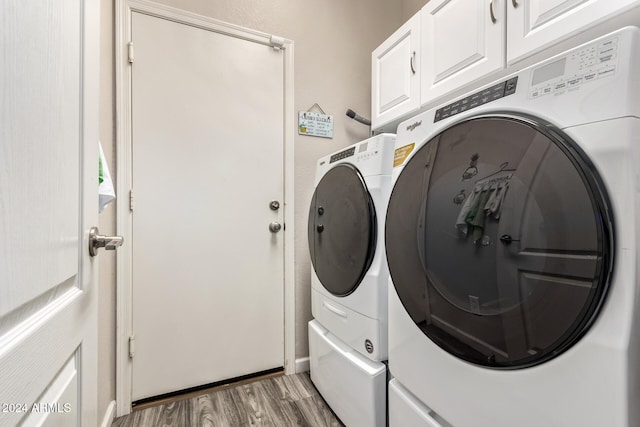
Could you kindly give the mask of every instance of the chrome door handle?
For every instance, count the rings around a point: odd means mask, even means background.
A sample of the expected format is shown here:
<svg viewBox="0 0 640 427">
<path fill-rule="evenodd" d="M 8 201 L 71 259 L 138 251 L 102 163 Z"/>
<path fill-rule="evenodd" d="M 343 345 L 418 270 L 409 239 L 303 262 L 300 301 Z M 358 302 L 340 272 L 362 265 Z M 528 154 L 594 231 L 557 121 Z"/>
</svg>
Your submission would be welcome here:
<svg viewBox="0 0 640 427">
<path fill-rule="evenodd" d="M 412 72 L 412 74 L 416 74 L 416 71 L 414 65 L 416 53 L 414 50 L 412 57 L 410 59 L 410 68 Z"/>
<path fill-rule="evenodd" d="M 110 236 L 100 235 L 99 232 L 98 227 L 92 227 L 89 232 L 89 252 L 92 257 L 97 255 L 99 248 L 103 248 L 106 250 L 115 250 L 124 243 L 124 238 L 121 236 Z"/>
<path fill-rule="evenodd" d="M 494 13 L 493 5 L 494 1 L 492 0 L 491 0 L 489 5 L 491 21 L 495 24 L 497 21 L 497 20 Z"/>
<path fill-rule="evenodd" d="M 272 233 L 276 233 L 280 231 L 282 227 L 280 223 L 274 221 L 269 224 L 269 229 Z"/>
</svg>

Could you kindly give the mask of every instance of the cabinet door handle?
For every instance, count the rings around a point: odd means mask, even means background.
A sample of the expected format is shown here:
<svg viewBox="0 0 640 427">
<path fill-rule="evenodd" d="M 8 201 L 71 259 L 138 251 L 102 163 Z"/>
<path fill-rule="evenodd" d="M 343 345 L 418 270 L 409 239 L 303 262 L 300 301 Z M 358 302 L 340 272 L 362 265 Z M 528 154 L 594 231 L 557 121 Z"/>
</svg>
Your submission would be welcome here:
<svg viewBox="0 0 640 427">
<path fill-rule="evenodd" d="M 416 52 L 414 51 L 411 58 L 410 59 L 410 68 L 413 74 L 416 74 L 416 71 L 414 67 L 414 64 Z"/>
<path fill-rule="evenodd" d="M 494 13 L 493 5 L 494 1 L 492 0 L 490 2 L 489 8 L 490 12 L 490 16 L 492 23 L 496 24 L 497 20 Z"/>
<path fill-rule="evenodd" d="M 512 0 L 512 4 L 514 8 L 517 8 L 519 4 L 517 0 Z"/>
</svg>

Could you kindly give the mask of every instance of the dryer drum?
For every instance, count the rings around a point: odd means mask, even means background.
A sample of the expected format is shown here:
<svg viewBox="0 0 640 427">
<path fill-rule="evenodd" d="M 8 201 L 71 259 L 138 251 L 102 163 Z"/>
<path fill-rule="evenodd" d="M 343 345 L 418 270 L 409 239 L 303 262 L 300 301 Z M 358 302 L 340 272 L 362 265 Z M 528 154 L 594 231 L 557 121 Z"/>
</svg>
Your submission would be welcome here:
<svg viewBox="0 0 640 427">
<path fill-rule="evenodd" d="M 377 233 L 376 213 L 373 201 L 362 176 L 356 167 L 347 163 L 337 165 L 328 171 L 319 182 L 313 195 L 309 211 L 308 232 L 309 249 L 314 270 L 325 289 L 337 296 L 346 296 L 355 291 L 371 265 L 375 252 Z"/>
<path fill-rule="evenodd" d="M 385 245 L 391 278 L 398 296 L 407 312 L 423 333 L 447 352 L 471 363 L 492 368 L 507 369 L 525 368 L 550 360 L 575 344 L 594 322 L 607 294 L 613 265 L 614 231 L 609 199 L 596 169 L 576 142 L 547 122 L 525 115 L 494 114 L 473 117 L 455 124 L 433 137 L 418 150 L 400 172 L 390 199 L 386 218 Z M 471 163 L 478 170 L 472 177 L 467 172 Z M 458 194 L 465 194 L 465 201 L 452 202 Z"/>
</svg>

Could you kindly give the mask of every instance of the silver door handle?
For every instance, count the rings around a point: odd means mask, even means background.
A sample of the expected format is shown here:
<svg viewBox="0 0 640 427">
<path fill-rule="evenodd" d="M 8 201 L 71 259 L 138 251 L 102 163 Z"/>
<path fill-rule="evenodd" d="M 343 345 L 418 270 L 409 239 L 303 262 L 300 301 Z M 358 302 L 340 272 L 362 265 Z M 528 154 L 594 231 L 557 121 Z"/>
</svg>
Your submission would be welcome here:
<svg viewBox="0 0 640 427">
<path fill-rule="evenodd" d="M 92 257 L 97 255 L 99 248 L 103 248 L 106 250 L 115 250 L 124 243 L 124 238 L 121 236 L 110 236 L 100 235 L 97 227 L 92 227 L 89 232 L 89 252 Z"/>
<path fill-rule="evenodd" d="M 282 227 L 280 223 L 274 221 L 269 224 L 269 229 L 272 233 L 276 233 L 279 232 Z"/>
<path fill-rule="evenodd" d="M 414 51 L 411 58 L 410 59 L 410 68 L 412 72 L 412 74 L 416 74 L 416 71 L 414 65 L 415 60 L 416 52 Z"/>
<path fill-rule="evenodd" d="M 493 4 L 494 3 L 493 0 L 491 0 L 490 3 L 490 15 L 492 23 L 496 24 L 497 20 L 494 13 Z"/>
</svg>

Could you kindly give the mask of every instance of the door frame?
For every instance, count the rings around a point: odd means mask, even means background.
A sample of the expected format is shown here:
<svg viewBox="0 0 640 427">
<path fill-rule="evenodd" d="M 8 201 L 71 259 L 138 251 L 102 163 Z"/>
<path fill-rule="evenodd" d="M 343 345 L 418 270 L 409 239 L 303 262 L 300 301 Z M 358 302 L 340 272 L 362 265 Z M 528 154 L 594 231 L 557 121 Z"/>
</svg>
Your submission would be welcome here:
<svg viewBox="0 0 640 427">
<path fill-rule="evenodd" d="M 294 47 L 293 41 L 276 36 L 248 29 L 204 16 L 144 0 L 116 0 L 115 45 L 116 110 L 117 192 L 120 196 L 116 214 L 116 225 L 118 234 L 123 236 L 125 240 L 131 242 L 133 234 L 129 195 L 132 188 L 131 93 L 131 73 L 128 44 L 131 39 L 131 13 L 137 12 L 274 47 L 283 51 L 284 69 L 284 120 L 283 124 L 284 194 L 283 206 L 286 229 L 284 236 L 284 326 L 284 374 L 295 374 L 295 291 L 294 250 L 294 133 L 295 128 L 293 103 L 294 99 L 293 83 Z M 132 245 L 124 245 L 116 254 L 116 287 L 117 291 L 116 308 L 116 412 L 118 417 L 131 412 L 132 394 L 132 362 L 130 356 L 130 338 L 133 334 L 132 279 Z"/>
</svg>

